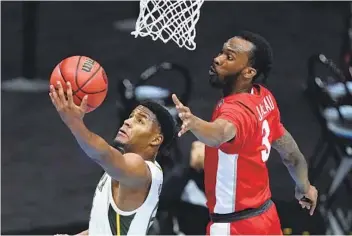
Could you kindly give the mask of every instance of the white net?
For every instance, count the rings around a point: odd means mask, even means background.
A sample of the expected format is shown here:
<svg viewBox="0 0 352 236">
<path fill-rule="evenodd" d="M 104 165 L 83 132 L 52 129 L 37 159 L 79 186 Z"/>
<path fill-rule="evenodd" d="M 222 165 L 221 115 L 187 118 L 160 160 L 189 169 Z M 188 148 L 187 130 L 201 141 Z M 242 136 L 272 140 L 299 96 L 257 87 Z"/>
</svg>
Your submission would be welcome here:
<svg viewBox="0 0 352 236">
<path fill-rule="evenodd" d="M 184 47 L 190 50 L 194 50 L 196 47 L 195 39 L 196 35 L 196 31 L 195 27 L 200 15 L 200 9 L 204 1 L 205 0 L 179 0 L 175 1 L 165 0 L 140 0 L 140 11 L 135 30 L 131 34 L 136 37 L 140 36 L 142 37 L 151 36 L 154 41 L 159 39 L 166 43 L 172 39 L 180 48 Z"/>
</svg>

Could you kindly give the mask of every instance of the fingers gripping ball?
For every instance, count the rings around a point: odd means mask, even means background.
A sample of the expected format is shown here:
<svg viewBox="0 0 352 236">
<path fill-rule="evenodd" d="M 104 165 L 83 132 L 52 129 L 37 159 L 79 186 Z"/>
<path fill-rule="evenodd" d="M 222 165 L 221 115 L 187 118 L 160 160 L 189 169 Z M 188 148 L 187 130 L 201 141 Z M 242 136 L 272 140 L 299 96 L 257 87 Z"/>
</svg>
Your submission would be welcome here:
<svg viewBox="0 0 352 236">
<path fill-rule="evenodd" d="M 82 56 L 73 56 L 65 59 L 60 62 L 54 69 L 51 75 L 50 84 L 56 87 L 58 81 L 60 81 L 63 87 L 64 91 L 66 91 L 67 87 L 66 83 L 69 82 L 71 83 L 73 94 L 73 100 L 75 104 L 79 106 L 84 96 L 88 94 L 87 109 L 87 113 L 93 111 L 102 104 L 105 99 L 107 94 L 108 84 L 108 80 L 105 72 L 102 66 L 96 61 L 88 57 Z"/>
</svg>

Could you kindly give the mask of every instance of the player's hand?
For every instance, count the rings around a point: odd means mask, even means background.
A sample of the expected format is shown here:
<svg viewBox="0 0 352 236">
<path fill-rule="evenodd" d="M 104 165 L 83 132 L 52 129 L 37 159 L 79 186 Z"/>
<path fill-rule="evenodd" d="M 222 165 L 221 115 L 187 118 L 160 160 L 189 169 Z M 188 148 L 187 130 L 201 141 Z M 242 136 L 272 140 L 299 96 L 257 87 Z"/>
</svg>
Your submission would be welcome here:
<svg viewBox="0 0 352 236">
<path fill-rule="evenodd" d="M 190 166 L 196 170 L 199 171 L 203 169 L 204 169 L 204 165 L 205 149 L 205 144 L 199 141 L 194 141 L 192 144 L 192 146 L 190 156 Z"/>
<path fill-rule="evenodd" d="M 87 101 L 88 95 L 85 96 L 82 101 L 80 106 L 78 106 L 74 103 L 73 99 L 72 88 L 70 82 L 67 82 L 67 86 L 66 95 L 64 92 L 62 84 L 58 81 L 56 88 L 52 85 L 50 85 L 50 92 L 49 94 L 52 102 L 64 123 L 67 125 L 76 120 L 82 120 L 87 110 Z"/>
<path fill-rule="evenodd" d="M 314 186 L 310 185 L 308 191 L 305 193 L 300 192 L 298 188 L 296 186 L 295 195 L 295 196 L 299 203 L 303 209 L 306 208 L 310 211 L 310 215 L 313 215 L 314 212 L 317 204 L 318 192 L 316 188 Z"/>
<path fill-rule="evenodd" d="M 190 109 L 182 104 L 179 100 L 175 94 L 173 94 L 172 97 L 172 99 L 175 105 L 176 105 L 176 109 L 179 115 L 179 117 L 182 121 L 182 124 L 181 129 L 178 134 L 179 137 L 185 133 L 189 130 L 192 129 L 194 121 L 195 121 L 195 116 L 191 113 Z"/>
</svg>

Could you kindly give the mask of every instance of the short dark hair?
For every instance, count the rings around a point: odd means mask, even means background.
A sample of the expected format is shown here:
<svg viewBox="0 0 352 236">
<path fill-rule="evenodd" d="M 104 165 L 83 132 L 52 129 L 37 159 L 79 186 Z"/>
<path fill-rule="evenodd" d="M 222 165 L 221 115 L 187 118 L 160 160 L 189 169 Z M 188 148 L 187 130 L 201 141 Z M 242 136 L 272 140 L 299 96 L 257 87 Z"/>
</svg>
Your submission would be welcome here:
<svg viewBox="0 0 352 236">
<path fill-rule="evenodd" d="M 242 31 L 237 34 L 237 37 L 239 37 L 247 41 L 251 42 L 254 46 L 252 53 L 251 51 L 250 59 L 250 63 L 253 68 L 257 70 L 257 75 L 253 78 L 253 82 L 255 80 L 262 75 L 264 76 L 264 81 L 266 80 L 271 70 L 273 61 L 273 51 L 269 43 L 265 38 L 258 34 L 247 31 Z"/>
<path fill-rule="evenodd" d="M 160 125 L 161 131 L 164 137 L 164 139 L 159 149 L 161 153 L 162 152 L 167 151 L 168 147 L 169 148 L 173 141 L 176 135 L 176 124 L 173 117 L 167 109 L 158 103 L 153 101 L 147 100 L 140 102 L 139 106 L 140 105 L 141 105 L 147 108 L 154 113 Z"/>
</svg>

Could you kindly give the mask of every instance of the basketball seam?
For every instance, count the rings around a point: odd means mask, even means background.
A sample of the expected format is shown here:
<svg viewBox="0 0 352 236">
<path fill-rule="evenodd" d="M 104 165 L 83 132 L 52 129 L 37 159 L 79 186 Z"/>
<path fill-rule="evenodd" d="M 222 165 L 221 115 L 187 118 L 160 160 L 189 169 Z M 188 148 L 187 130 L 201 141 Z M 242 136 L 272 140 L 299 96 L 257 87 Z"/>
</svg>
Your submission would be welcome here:
<svg viewBox="0 0 352 236">
<path fill-rule="evenodd" d="M 96 109 L 97 107 L 92 106 L 87 103 L 87 106 L 93 109 Z M 84 100 L 76 94 L 73 96 L 76 96 L 80 101 Z"/>
<path fill-rule="evenodd" d="M 61 64 L 63 63 L 60 63 L 58 67 L 58 70 L 65 83 L 67 83 L 67 81 L 63 75 L 61 71 Z"/>
<path fill-rule="evenodd" d="M 82 58 L 80 55 L 76 67 L 74 80 L 77 87 L 78 88 L 74 91 L 73 92 L 73 96 L 75 96 L 82 102 L 83 99 L 76 93 L 79 91 L 81 91 L 86 94 L 97 94 L 103 92 L 107 90 L 107 87 L 104 89 L 100 91 L 92 92 L 87 92 L 83 90 L 84 85 L 85 86 L 96 76 L 100 69 L 103 69 L 101 65 L 99 63 L 99 66 L 97 70 L 80 86 L 79 87 L 78 80 L 78 72 L 80 64 L 80 62 Z M 59 71 L 61 76 L 66 83 L 67 81 L 64 77 L 61 71 L 61 62 L 59 66 Z M 92 109 L 96 109 L 97 108 L 87 103 L 87 106 Z"/>
<path fill-rule="evenodd" d="M 82 88 L 86 85 L 87 85 L 88 82 L 93 79 L 102 67 L 100 64 L 99 67 L 91 76 L 91 77 L 88 78 L 78 89 L 87 94 L 95 94 L 103 92 L 107 89 L 106 88 L 100 91 L 91 92 L 87 92 Z"/>
<path fill-rule="evenodd" d="M 82 89 L 79 89 L 86 94 L 96 94 L 106 91 L 106 89 L 100 90 L 101 91 L 91 92 L 87 92 Z"/>
<path fill-rule="evenodd" d="M 74 95 L 80 90 L 78 82 L 78 70 L 81 58 L 83 57 L 81 56 L 79 56 L 79 57 L 76 68 L 75 73 L 75 82 L 77 87 L 78 87 L 76 91 L 73 91 L 73 95 Z"/>
</svg>

